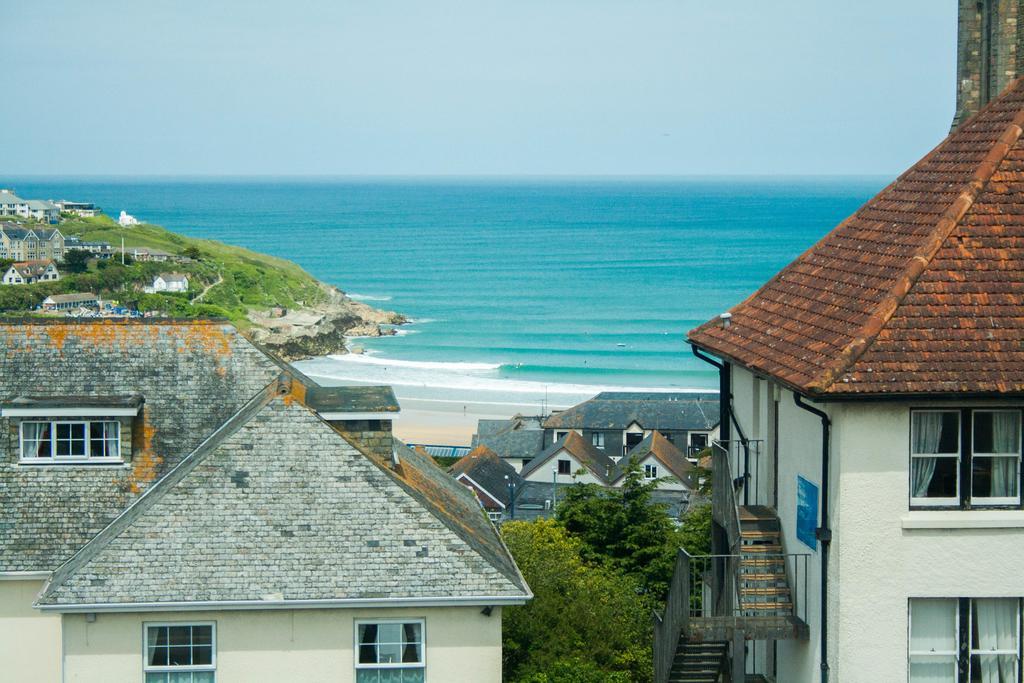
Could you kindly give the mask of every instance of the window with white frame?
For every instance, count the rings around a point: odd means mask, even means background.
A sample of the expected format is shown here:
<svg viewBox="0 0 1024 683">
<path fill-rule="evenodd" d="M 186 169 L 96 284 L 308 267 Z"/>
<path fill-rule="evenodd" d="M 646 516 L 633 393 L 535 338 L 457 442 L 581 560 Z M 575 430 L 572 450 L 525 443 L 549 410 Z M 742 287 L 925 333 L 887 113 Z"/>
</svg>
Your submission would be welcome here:
<svg viewBox="0 0 1024 683">
<path fill-rule="evenodd" d="M 910 498 L 912 506 L 972 507 L 1020 505 L 1022 415 L 1020 409 L 964 409 L 960 410 L 916 410 L 911 412 Z"/>
<path fill-rule="evenodd" d="M 562 431 L 556 430 L 554 433 L 554 441 L 556 442 L 562 439 L 568 435 L 570 431 Z"/>
<path fill-rule="evenodd" d="M 158 624 L 146 623 L 144 627 L 145 683 L 215 683 L 216 662 L 215 623 L 197 623 L 193 624 L 171 623 Z"/>
<path fill-rule="evenodd" d="M 423 683 L 425 679 L 424 634 L 424 620 L 382 620 L 378 621 L 361 621 L 356 623 L 356 646 L 358 653 L 356 660 L 356 683 Z"/>
<path fill-rule="evenodd" d="M 602 432 L 592 432 L 592 445 L 598 448 L 603 449 L 605 448 L 605 434 Z"/>
<path fill-rule="evenodd" d="M 1020 600 L 1016 598 L 943 599 L 915 598 L 910 600 L 908 655 L 909 683 L 974 683 L 1018 683 L 1021 652 L 1020 625 Z M 960 652 L 965 655 L 961 667 Z"/>
<path fill-rule="evenodd" d="M 120 442 L 120 423 L 116 421 L 79 421 L 56 420 L 52 421 L 23 421 L 20 426 L 20 452 L 22 461 L 73 462 L 108 461 L 121 459 Z"/>
<path fill-rule="evenodd" d="M 560 475 L 572 475 L 571 461 L 567 459 L 558 459 L 557 462 L 557 473 Z"/>
<path fill-rule="evenodd" d="M 658 469 L 657 465 L 651 464 L 644 464 L 644 475 L 645 479 L 658 479 Z"/>
</svg>

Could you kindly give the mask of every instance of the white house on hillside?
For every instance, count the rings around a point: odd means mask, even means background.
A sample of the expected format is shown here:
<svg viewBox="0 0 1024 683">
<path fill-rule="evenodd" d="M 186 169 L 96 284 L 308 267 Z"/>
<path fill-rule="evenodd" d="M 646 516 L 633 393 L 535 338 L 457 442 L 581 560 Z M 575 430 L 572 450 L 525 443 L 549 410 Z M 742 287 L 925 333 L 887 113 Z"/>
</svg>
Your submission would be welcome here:
<svg viewBox="0 0 1024 683">
<path fill-rule="evenodd" d="M 60 279 L 60 274 L 55 264 L 51 259 L 17 262 L 12 264 L 3 275 L 2 281 L 3 285 L 18 285 L 33 284 L 37 282 L 55 281 Z"/>
<path fill-rule="evenodd" d="M 152 285 L 144 290 L 150 293 L 161 292 L 187 292 L 189 288 L 189 282 L 186 275 L 178 273 L 162 273 L 154 278 Z"/>
<path fill-rule="evenodd" d="M 133 216 L 122 210 L 119 215 L 118 222 L 120 226 L 125 227 L 135 226 L 140 224 L 140 221 Z"/>
</svg>

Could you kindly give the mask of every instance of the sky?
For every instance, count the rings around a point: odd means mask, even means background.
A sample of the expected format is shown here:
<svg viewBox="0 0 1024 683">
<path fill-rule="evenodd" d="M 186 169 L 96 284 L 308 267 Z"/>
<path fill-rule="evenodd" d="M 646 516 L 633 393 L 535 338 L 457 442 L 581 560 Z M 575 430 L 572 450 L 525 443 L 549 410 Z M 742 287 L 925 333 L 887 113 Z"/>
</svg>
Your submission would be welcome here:
<svg viewBox="0 0 1024 683">
<path fill-rule="evenodd" d="M 769 0 L 405 0 L 289 0 L 285 2 L 210 0 L 14 0 L 6 5 L 0 61 L 7 86 L 0 112 L 0 174 L 93 175 L 894 175 L 921 157 L 947 134 L 955 105 L 956 0 Z"/>
</svg>

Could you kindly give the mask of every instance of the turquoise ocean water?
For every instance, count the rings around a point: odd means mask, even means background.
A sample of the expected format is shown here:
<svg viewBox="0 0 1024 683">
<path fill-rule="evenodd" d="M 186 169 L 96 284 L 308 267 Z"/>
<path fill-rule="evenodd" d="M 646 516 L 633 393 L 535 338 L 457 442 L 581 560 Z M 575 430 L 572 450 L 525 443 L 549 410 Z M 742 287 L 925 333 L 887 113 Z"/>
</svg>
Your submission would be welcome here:
<svg viewBox="0 0 1024 683">
<path fill-rule="evenodd" d="M 0 181 L 24 197 L 94 201 L 115 217 L 121 209 L 184 234 L 212 238 L 290 259 L 316 276 L 373 305 L 400 311 L 415 321 L 395 337 L 355 342 L 369 351 L 363 358 L 319 361 L 314 371 L 371 380 L 426 384 L 441 373 L 472 386 L 525 383 L 699 388 L 715 386 L 715 373 L 693 357 L 684 342 L 685 331 L 737 303 L 886 184 L 886 178 L 579 179 L 231 179 L 7 178 Z"/>
</svg>

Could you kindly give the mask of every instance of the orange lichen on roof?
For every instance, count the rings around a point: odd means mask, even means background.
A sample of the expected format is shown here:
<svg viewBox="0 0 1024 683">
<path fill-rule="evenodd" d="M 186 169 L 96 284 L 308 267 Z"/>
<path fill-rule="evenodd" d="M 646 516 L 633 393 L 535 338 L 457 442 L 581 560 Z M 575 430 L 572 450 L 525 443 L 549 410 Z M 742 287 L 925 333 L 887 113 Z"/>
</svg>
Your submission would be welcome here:
<svg viewBox="0 0 1024 683">
<path fill-rule="evenodd" d="M 153 447 L 153 438 L 156 434 L 156 430 L 149 421 L 145 411 L 142 412 L 141 419 L 136 420 L 132 435 L 133 450 L 131 471 L 123 481 L 123 488 L 135 495 L 140 493 L 143 488 L 154 481 L 157 477 L 163 458 L 155 453 Z"/>
<path fill-rule="evenodd" d="M 306 401 L 307 387 L 300 381 L 293 379 L 290 383 L 287 393 L 283 395 L 283 400 L 286 405 L 291 405 L 296 402 L 301 405 L 306 406 Z"/>
</svg>

